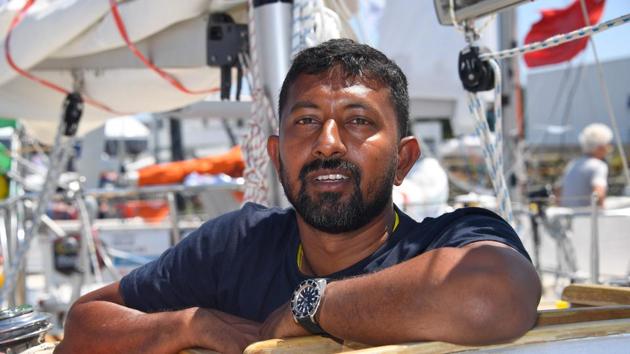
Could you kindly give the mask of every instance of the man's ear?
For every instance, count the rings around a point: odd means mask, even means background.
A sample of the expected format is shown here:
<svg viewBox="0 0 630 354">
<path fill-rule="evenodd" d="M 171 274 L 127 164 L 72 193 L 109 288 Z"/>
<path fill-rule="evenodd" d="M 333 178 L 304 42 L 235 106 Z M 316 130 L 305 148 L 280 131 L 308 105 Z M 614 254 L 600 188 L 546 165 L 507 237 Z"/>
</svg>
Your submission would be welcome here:
<svg viewBox="0 0 630 354">
<path fill-rule="evenodd" d="M 267 150 L 269 157 L 272 162 L 277 173 L 279 174 L 279 163 L 280 159 L 279 154 L 279 136 L 277 135 L 271 135 L 268 137 L 267 144 Z"/>
<path fill-rule="evenodd" d="M 419 142 L 415 136 L 408 136 L 401 139 L 398 149 L 398 163 L 395 177 L 394 182 L 395 185 L 400 185 L 417 160 L 420 156 L 421 152 Z"/>
</svg>

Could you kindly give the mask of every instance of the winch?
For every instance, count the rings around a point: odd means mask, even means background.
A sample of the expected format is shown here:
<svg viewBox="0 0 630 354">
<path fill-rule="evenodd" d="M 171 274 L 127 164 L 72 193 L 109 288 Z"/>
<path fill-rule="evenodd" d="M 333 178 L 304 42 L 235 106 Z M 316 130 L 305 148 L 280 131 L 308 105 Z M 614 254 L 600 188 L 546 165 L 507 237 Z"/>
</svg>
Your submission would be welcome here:
<svg viewBox="0 0 630 354">
<path fill-rule="evenodd" d="M 0 352 L 11 354 L 19 353 L 42 342 L 45 333 L 53 327 L 50 314 L 34 311 L 32 307 L 28 305 L 21 305 L 21 306 L 0 310 Z"/>
</svg>

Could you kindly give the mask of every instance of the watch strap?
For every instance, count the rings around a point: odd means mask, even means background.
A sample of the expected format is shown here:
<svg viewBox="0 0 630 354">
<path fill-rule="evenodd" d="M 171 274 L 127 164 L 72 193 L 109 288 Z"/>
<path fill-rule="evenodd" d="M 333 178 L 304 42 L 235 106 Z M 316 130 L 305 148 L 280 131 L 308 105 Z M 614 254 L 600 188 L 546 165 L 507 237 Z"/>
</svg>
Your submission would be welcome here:
<svg viewBox="0 0 630 354">
<path fill-rule="evenodd" d="M 297 320 L 299 324 L 305 328 L 306 330 L 312 334 L 326 334 L 326 333 L 318 324 L 313 321 L 312 321 L 310 317 L 303 317 L 305 318 L 300 318 Z"/>
</svg>

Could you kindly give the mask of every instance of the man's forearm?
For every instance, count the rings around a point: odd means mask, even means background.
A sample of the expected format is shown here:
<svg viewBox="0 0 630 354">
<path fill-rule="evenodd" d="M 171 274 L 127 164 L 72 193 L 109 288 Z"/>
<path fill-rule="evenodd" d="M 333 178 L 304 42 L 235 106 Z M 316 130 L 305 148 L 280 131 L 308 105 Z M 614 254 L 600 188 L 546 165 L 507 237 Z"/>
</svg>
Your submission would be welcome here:
<svg viewBox="0 0 630 354">
<path fill-rule="evenodd" d="M 403 263 L 373 274 L 328 284 L 319 319 L 322 328 L 335 336 L 369 344 L 378 344 L 427 340 L 437 340 L 463 344 L 481 344 L 504 341 L 522 334 L 532 326 L 535 320 L 539 293 L 539 283 L 535 272 L 529 263 L 512 249 L 490 246 L 482 246 L 469 249 L 444 248 L 432 251 Z"/>
<path fill-rule="evenodd" d="M 125 307 L 121 305 L 105 301 L 90 301 L 74 305 L 68 315 L 63 342 L 56 348 L 55 353 L 78 353 L 82 352 L 99 353 L 174 353 L 191 346 L 187 335 L 193 309 L 171 312 L 148 314 Z"/>
</svg>

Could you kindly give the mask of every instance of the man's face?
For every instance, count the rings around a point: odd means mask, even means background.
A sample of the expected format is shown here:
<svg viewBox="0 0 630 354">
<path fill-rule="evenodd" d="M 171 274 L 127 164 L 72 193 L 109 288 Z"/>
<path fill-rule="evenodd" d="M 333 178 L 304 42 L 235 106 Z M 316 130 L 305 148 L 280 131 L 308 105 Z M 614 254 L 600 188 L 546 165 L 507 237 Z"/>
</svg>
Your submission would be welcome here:
<svg viewBox="0 0 630 354">
<path fill-rule="evenodd" d="M 390 204 L 393 183 L 401 183 L 406 171 L 398 178 L 399 143 L 395 110 L 391 103 L 389 89 L 377 85 L 355 80 L 349 82 L 333 71 L 317 75 L 300 75 L 290 89 L 282 114 L 279 139 L 274 137 L 270 139 L 269 151 L 278 171 L 286 195 L 301 217 L 314 228 L 330 233 L 340 233 L 358 229 L 367 224 Z"/>
</svg>

